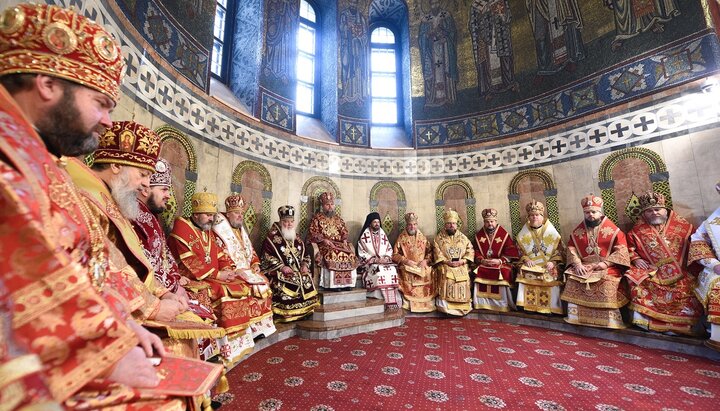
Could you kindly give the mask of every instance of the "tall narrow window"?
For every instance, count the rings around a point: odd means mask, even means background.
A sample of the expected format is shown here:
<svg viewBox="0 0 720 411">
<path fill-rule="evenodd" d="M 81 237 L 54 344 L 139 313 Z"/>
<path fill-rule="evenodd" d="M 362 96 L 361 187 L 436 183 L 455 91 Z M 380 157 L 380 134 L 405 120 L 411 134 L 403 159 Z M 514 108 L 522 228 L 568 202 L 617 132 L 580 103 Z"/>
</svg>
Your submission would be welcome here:
<svg viewBox="0 0 720 411">
<path fill-rule="evenodd" d="M 371 37 L 371 84 L 372 106 L 372 124 L 395 125 L 399 123 L 398 81 L 397 77 L 398 69 L 398 45 L 395 34 L 388 27 L 380 26 L 372 30 Z"/>
<path fill-rule="evenodd" d="M 297 42 L 298 51 L 296 69 L 297 82 L 296 89 L 296 110 L 301 113 L 313 116 L 318 115 L 318 94 L 319 88 L 317 82 L 318 63 L 317 54 L 319 47 L 318 22 L 315 9 L 307 0 L 301 0 L 299 14 L 300 15 Z"/>
<path fill-rule="evenodd" d="M 217 0 L 213 34 L 214 38 L 211 63 L 211 74 L 225 81 L 227 77 L 227 63 L 229 51 L 229 32 L 232 26 L 230 18 L 229 10 L 231 10 L 233 0 Z"/>
</svg>

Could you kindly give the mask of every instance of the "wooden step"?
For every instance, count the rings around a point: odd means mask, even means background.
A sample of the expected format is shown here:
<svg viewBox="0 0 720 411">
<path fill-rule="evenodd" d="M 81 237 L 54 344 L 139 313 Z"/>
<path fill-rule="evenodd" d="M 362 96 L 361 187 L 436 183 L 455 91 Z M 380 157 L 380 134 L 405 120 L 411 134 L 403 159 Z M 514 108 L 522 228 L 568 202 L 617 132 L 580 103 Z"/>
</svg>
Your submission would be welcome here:
<svg viewBox="0 0 720 411">
<path fill-rule="evenodd" d="M 366 299 L 366 295 L 367 291 L 361 288 L 356 288 L 349 291 L 332 291 L 324 290 L 319 292 L 320 296 L 320 300 L 322 305 L 330 304 L 343 303 L 355 301 L 362 301 Z"/>
<path fill-rule="evenodd" d="M 368 299 L 366 300 L 331 304 L 327 304 L 316 307 L 312 316 L 312 320 L 317 321 L 329 321 L 342 319 L 377 314 L 384 312 L 384 300 L 374 299 Z"/>
<path fill-rule="evenodd" d="M 405 320 L 405 316 L 402 309 L 388 310 L 378 314 L 367 315 L 360 317 L 349 318 L 329 321 L 321 321 L 309 320 L 297 322 L 296 327 L 298 334 L 301 338 L 312 339 L 329 339 L 371 331 L 399 326 L 403 324 Z"/>
</svg>

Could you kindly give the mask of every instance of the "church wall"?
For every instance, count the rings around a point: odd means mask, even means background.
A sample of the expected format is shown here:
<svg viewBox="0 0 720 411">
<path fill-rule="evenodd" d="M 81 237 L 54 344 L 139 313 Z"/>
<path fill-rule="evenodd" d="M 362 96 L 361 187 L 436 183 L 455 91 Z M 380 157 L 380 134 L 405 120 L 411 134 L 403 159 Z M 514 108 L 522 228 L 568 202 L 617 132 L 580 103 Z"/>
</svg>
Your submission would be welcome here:
<svg viewBox="0 0 720 411">
<path fill-rule="evenodd" d="M 134 120 L 152 128 L 169 125 L 184 133 L 192 143 L 198 164 L 197 190 L 207 189 L 223 198 L 230 193 L 233 171 L 240 162 L 250 160 L 260 163 L 268 170 L 273 186 L 269 219 L 275 221 L 278 206 L 289 204 L 299 208 L 301 203 L 301 189 L 308 179 L 318 176 L 328 177 L 340 188 L 342 213 L 350 229 L 350 237 L 354 241 L 369 209 L 369 192 L 379 180 L 395 181 L 402 187 L 407 201 L 406 210 L 419 214 L 421 231 L 433 237 L 437 228 L 435 194 L 440 185 L 450 180 L 460 180 L 472 187 L 477 228 L 482 225 L 480 210 L 487 207 L 498 208 L 500 223 L 509 229 L 512 221 L 507 187 L 518 172 L 538 168 L 548 173 L 557 187 L 557 210 L 564 239 L 582 217 L 578 199 L 590 192 L 600 193 L 599 174 L 604 160 L 613 153 L 633 147 L 647 148 L 657 154 L 666 166 L 675 209 L 696 225 L 720 204 L 720 198 L 714 191 L 714 183 L 720 179 L 720 111 L 717 94 L 700 92 L 701 81 L 672 89 L 605 112 L 583 117 L 562 127 L 548 128 L 499 145 L 479 145 L 457 150 L 381 150 L 355 149 L 305 140 L 266 126 L 218 103 L 183 80 L 149 50 L 144 40 L 120 29 L 129 22 L 109 12 L 100 0 L 88 0 L 81 11 L 115 27 L 130 65 L 119 104 L 112 116 L 113 120 Z M 522 161 L 517 158 L 526 147 L 535 154 Z M 565 151 L 547 154 L 553 145 L 563 145 Z M 489 161 L 496 156 L 510 158 L 489 166 Z M 186 98 L 190 101 L 191 115 L 182 110 Z M 174 105 L 162 103 L 161 98 L 171 96 Z M 158 94 L 159 84 L 164 82 L 170 87 Z M 576 149 L 567 148 L 574 140 L 581 141 Z M 651 119 L 654 125 L 642 128 Z"/>
<path fill-rule="evenodd" d="M 418 0 L 410 19 L 412 54 L 412 93 L 416 146 L 420 148 L 459 145 L 531 131 L 549 126 L 677 84 L 706 75 L 718 69 L 717 38 L 713 35 L 697 43 L 704 34 L 713 33 L 708 27 L 709 13 L 706 2 L 645 2 L 644 12 L 635 10 L 640 1 L 620 0 L 615 10 L 629 13 L 626 21 L 620 18 L 602 2 L 567 0 L 558 1 L 558 9 L 565 7 L 566 17 L 549 18 L 561 24 L 552 27 L 537 7 L 548 2 L 535 1 L 457 2 L 451 0 Z M 650 12 L 658 18 L 652 24 L 639 23 L 636 13 Z M 676 56 L 703 54 L 701 59 L 690 58 L 687 65 L 677 60 L 667 65 Z M 557 37 L 556 41 L 544 40 L 543 34 Z M 640 82 L 626 80 L 637 75 Z M 443 70 L 429 70 L 439 65 Z"/>
</svg>

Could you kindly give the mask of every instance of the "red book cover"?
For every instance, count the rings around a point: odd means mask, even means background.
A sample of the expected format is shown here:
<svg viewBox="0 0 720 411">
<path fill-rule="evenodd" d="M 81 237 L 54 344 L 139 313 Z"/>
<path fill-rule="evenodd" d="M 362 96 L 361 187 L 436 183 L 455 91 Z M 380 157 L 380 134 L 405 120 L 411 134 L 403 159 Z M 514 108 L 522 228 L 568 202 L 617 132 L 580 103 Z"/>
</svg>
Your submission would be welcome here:
<svg viewBox="0 0 720 411">
<path fill-rule="evenodd" d="M 139 390 L 153 395 L 182 396 L 197 396 L 205 393 L 211 389 L 213 385 L 220 376 L 222 372 L 223 368 L 222 364 L 215 364 L 204 361 L 187 358 L 166 355 L 155 369 L 160 379 L 160 384 L 153 388 Z"/>
</svg>

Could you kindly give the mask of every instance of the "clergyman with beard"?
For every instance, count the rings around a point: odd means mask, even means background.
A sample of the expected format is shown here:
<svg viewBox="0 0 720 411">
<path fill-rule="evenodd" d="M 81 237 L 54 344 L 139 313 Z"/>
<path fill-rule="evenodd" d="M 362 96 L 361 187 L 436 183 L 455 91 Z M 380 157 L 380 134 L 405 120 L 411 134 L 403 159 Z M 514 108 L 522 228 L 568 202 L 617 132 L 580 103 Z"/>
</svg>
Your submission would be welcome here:
<svg viewBox="0 0 720 411">
<path fill-rule="evenodd" d="M 83 194 L 92 211 L 101 221 L 107 237 L 112 245 L 110 255 L 111 264 L 121 270 L 123 282 L 142 292 L 141 302 L 134 308 L 133 316 L 140 321 L 151 320 L 172 321 L 180 314 L 187 310 L 187 303 L 155 280 L 152 265 L 146 256 L 141 243 L 132 227 L 131 221 L 136 219 L 140 212 L 137 196 L 140 189 L 149 185 L 149 177 L 154 172 L 160 148 L 160 139 L 153 131 L 140 124 L 130 121 L 115 122 L 100 138 L 100 145 L 93 155 L 94 161 L 91 169 L 77 159 L 69 160 L 67 169 L 76 185 L 83 189 Z"/>
<path fill-rule="evenodd" d="M 510 289 L 513 285 L 513 267 L 512 262 L 518 258 L 518 251 L 512 238 L 506 230 L 498 224 L 498 210 L 491 208 L 482 210 L 483 226 L 475 235 L 474 249 L 476 265 L 473 294 L 473 308 L 490 310 L 498 312 L 506 312 L 515 309 Z"/>
<path fill-rule="evenodd" d="M 253 339 L 262 336 L 268 337 L 277 330 L 273 322 L 272 305 L 272 293 L 269 280 L 260 271 L 260 260 L 254 248 L 244 225 L 245 201 L 241 195 L 233 193 L 225 199 L 225 214 L 217 213 L 212 230 L 221 241 L 223 252 L 232 260 L 238 281 L 244 281 L 251 289 L 250 299 L 253 300 L 253 309 L 250 320 L 250 326 Z"/>
<path fill-rule="evenodd" d="M 218 200 L 216 194 L 203 191 L 194 193 L 191 199 L 192 214 L 189 219 L 182 217 L 176 217 L 168 242 L 171 251 L 178 262 L 180 273 L 189 279 L 205 285 L 210 291 L 212 306 L 219 326 L 225 329 L 226 335 L 220 342 L 220 354 L 225 365 L 233 364 L 252 351 L 254 344 L 249 324 L 252 317 L 257 317 L 261 310 L 255 298 L 251 296 L 252 290 L 236 270 L 234 262 L 223 250 L 222 240 L 213 232 L 213 224 L 218 214 Z"/>
<path fill-rule="evenodd" d="M 433 264 L 438 286 L 438 294 L 436 304 L 438 311 L 455 316 L 463 316 L 471 312 L 471 283 L 469 273 L 469 266 L 474 260 L 474 250 L 471 242 L 458 228 L 459 215 L 456 211 L 449 209 L 443 214 L 444 226 L 435 237 L 433 245 L 434 260 Z"/>
<path fill-rule="evenodd" d="M 542 202 L 532 199 L 525 207 L 527 214 L 527 221 L 516 237 L 516 242 L 520 255 L 518 271 L 516 279 L 518 286 L 516 305 L 526 311 L 548 314 L 564 314 L 562 303 L 560 298 L 563 279 L 560 267 L 563 261 L 564 247 L 561 236 L 550 220 L 545 217 L 545 206 Z"/>
<path fill-rule="evenodd" d="M 603 199 L 590 193 L 580 201 L 583 209 L 584 219 L 573 231 L 568 242 L 567 259 L 568 268 L 565 273 L 567 280 L 561 299 L 568 303 L 566 322 L 575 324 L 618 329 L 625 328 L 619 309 L 628 303 L 625 286 L 621 281 L 626 268 L 630 266 L 630 259 L 625 235 L 602 211 Z"/>
<path fill-rule="evenodd" d="M 120 86 L 125 66 L 119 43 L 102 27 L 74 11 L 47 4 L 17 4 L 0 11 L 0 194 L 4 200 L 0 204 L 0 280 L 4 291 L 0 296 L 6 327 L 0 327 L 0 367 L 9 371 L 3 377 L 12 375 L 4 389 L 12 387 L 13 394 L 3 398 L 3 405 L 21 408 L 56 409 L 100 378 L 116 384 L 106 387 L 106 398 L 119 398 L 118 393 L 127 393 L 129 389 L 154 387 L 161 381 L 148 358 L 155 350 L 162 355 L 164 351 L 159 339 L 127 317 L 127 311 L 108 287 L 107 249 L 99 223 L 88 211 L 77 189 L 64 169 L 66 156 L 89 155 L 97 146 L 98 136 L 111 125 L 110 114 L 120 97 Z M 33 298 L 32 309 L 18 302 Z M 102 406 L 102 399 L 92 396 L 97 406 Z M 143 402 L 134 396 L 126 402 Z"/>
<path fill-rule="evenodd" d="M 168 246 L 166 236 L 158 217 L 161 213 L 165 211 L 171 194 L 172 177 L 170 164 L 165 159 L 159 158 L 155 168 L 155 173 L 150 176 L 149 187 L 142 187 L 137 196 L 139 211 L 138 217 L 132 221 L 133 227 L 141 242 L 147 258 L 152 265 L 156 281 L 161 284 L 185 302 L 191 311 L 207 322 L 212 323 L 216 320 L 211 307 L 209 293 L 207 289 L 196 284 L 180 274 L 178 265 Z M 201 332 L 194 333 L 200 337 L 215 337 L 218 333 L 210 335 L 205 335 Z M 188 295 L 186 288 L 192 290 L 193 296 Z"/>
<path fill-rule="evenodd" d="M 711 337 L 704 343 L 711 348 L 720 351 L 720 244 L 717 240 L 720 236 L 720 206 L 705 219 L 691 236 L 690 241 L 688 262 L 700 264 L 702 269 L 697 278 L 693 292 L 701 299 L 707 316 L 707 326 Z M 716 182 L 715 187 L 716 192 L 720 195 L 720 182 Z"/>
<path fill-rule="evenodd" d="M 663 194 L 650 191 L 639 197 L 639 207 L 642 214 L 628 234 L 628 245 L 633 266 L 624 273 L 629 282 L 631 299 L 630 308 L 633 312 L 632 323 L 641 328 L 658 332 L 668 332 L 692 335 L 701 331 L 696 328 L 703 312 L 703 307 L 693 292 L 696 276 L 701 267 L 699 264 L 687 265 L 690 239 L 695 227 L 671 209 Z"/>
<path fill-rule="evenodd" d="M 398 265 L 400 278 L 399 286 L 402 297 L 402 308 L 412 312 L 435 312 L 435 299 L 437 292 L 432 273 L 432 246 L 418 227 L 418 216 L 413 212 L 409 212 L 404 216 L 406 227 L 400 234 L 393 249 L 392 261 Z"/>
<path fill-rule="evenodd" d="M 153 267 L 156 280 L 187 302 L 188 297 L 182 286 L 188 282 L 180 275 L 177 264 L 167 246 L 165 233 L 157 216 L 163 212 L 170 197 L 171 176 L 170 165 L 166 160 L 159 158 L 155 168 L 155 173 L 150 176 L 149 187 L 142 187 L 137 194 L 139 212 L 137 217 L 132 220 L 133 228 L 140 239 L 147 256 Z"/>
<path fill-rule="evenodd" d="M 381 226 L 380 220 L 381 218 L 379 212 L 373 212 L 367 215 L 358 240 L 357 251 L 359 262 L 358 273 L 362 274 L 363 282 L 367 291 L 367 297 L 385 300 L 385 308 L 392 310 L 398 309 L 401 298 L 399 290 L 397 267 L 392 261 L 393 249 L 389 239 Z"/>
<path fill-rule="evenodd" d="M 310 270 L 311 257 L 305 248 L 305 243 L 297 236 L 295 220 L 295 210 L 292 206 L 286 205 L 278 209 L 279 221 L 273 223 L 262 245 L 261 268 L 270 280 L 273 293 L 272 300 L 272 310 L 278 322 L 289 322 L 299 320 L 313 313 L 315 307 L 320 304 L 317 289 Z"/>
<path fill-rule="evenodd" d="M 320 212 L 314 214 L 309 227 L 308 242 L 317 245 L 318 251 L 315 257 L 315 265 L 320 268 L 320 287 L 334 291 L 349 290 L 356 286 L 358 261 L 354 248 L 348 241 L 348 232 L 345 222 L 335 211 L 335 198 L 331 192 L 323 192 L 319 197 L 321 208 Z"/>
</svg>

